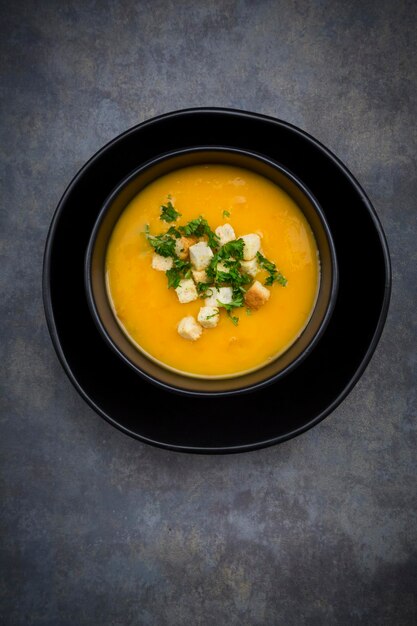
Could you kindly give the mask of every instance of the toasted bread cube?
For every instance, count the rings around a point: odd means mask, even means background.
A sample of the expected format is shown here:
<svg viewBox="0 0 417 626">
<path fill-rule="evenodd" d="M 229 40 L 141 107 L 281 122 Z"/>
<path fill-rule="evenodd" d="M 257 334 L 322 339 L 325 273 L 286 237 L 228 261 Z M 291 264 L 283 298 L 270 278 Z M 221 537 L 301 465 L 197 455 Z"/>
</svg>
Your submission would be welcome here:
<svg viewBox="0 0 417 626">
<path fill-rule="evenodd" d="M 231 241 L 236 239 L 235 233 L 233 228 L 230 224 L 226 223 L 217 227 L 215 230 L 215 234 L 219 237 L 220 241 L 220 247 Z"/>
<path fill-rule="evenodd" d="M 249 261 L 241 261 L 240 265 L 241 265 L 242 272 L 247 274 L 253 277 L 255 277 L 259 270 L 258 264 L 256 258 L 253 259 Z"/>
<path fill-rule="evenodd" d="M 189 279 L 184 279 L 180 280 L 180 282 L 178 286 L 175 290 L 179 299 L 180 303 L 188 303 L 197 299 L 198 295 L 196 287 L 194 282 L 191 278 Z"/>
<path fill-rule="evenodd" d="M 202 331 L 202 327 L 197 322 L 193 316 L 189 316 L 182 318 L 178 325 L 177 330 L 180 336 L 188 340 L 195 341 L 201 337 Z"/>
<path fill-rule="evenodd" d="M 214 307 L 218 305 L 218 301 L 224 304 L 231 304 L 233 297 L 233 292 L 231 287 L 220 287 L 219 289 L 215 288 L 211 288 L 211 295 L 205 299 L 205 305 Z"/>
<path fill-rule="evenodd" d="M 164 271 L 164 272 L 172 268 L 173 264 L 173 259 L 170 257 L 164 257 L 156 253 L 154 253 L 152 257 L 152 268 L 158 271 Z"/>
<path fill-rule="evenodd" d="M 199 270 L 201 271 L 195 270 L 191 270 L 192 276 L 196 285 L 199 283 L 206 283 L 208 280 L 207 274 L 206 274 L 205 270 Z"/>
<path fill-rule="evenodd" d="M 266 303 L 270 297 L 270 291 L 265 287 L 258 281 L 255 281 L 248 291 L 246 293 L 244 297 L 246 303 L 249 308 L 254 309 L 259 309 L 262 305 Z"/>
<path fill-rule="evenodd" d="M 245 261 L 249 261 L 256 257 L 257 252 L 260 250 L 261 244 L 261 240 L 258 234 L 253 233 L 251 234 L 245 235 L 240 238 L 244 241 L 243 257 Z"/>
<path fill-rule="evenodd" d="M 198 321 L 203 327 L 208 328 L 213 328 L 217 326 L 219 319 L 219 308 L 214 306 L 205 306 L 200 308 L 198 315 Z"/>
<path fill-rule="evenodd" d="M 194 243 L 193 239 L 185 237 L 181 237 L 176 239 L 175 246 L 175 253 L 181 260 L 185 260 L 188 256 L 190 246 Z"/>
<path fill-rule="evenodd" d="M 196 270 L 203 270 L 209 265 L 210 261 L 213 256 L 213 253 L 211 249 L 205 241 L 202 241 L 193 245 L 189 249 L 190 259 L 193 266 Z"/>
</svg>

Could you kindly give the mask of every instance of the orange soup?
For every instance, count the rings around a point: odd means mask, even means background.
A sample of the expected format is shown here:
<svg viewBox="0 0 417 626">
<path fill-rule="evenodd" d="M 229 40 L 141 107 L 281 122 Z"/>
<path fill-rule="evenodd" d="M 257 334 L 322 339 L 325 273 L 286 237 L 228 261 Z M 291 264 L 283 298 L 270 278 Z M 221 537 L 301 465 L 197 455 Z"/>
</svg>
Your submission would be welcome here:
<svg viewBox="0 0 417 626">
<path fill-rule="evenodd" d="M 302 212 L 286 192 L 269 180 L 251 171 L 233 166 L 209 164 L 187 167 L 162 176 L 142 190 L 123 211 L 113 231 L 108 247 L 106 261 L 106 278 L 109 298 L 118 323 L 131 341 L 151 358 L 163 365 L 190 376 L 215 377 L 235 376 L 263 366 L 289 348 L 306 326 L 314 308 L 320 280 L 320 267 L 317 246 L 311 229 Z M 207 315 L 217 325 L 207 328 L 198 323 L 200 311 L 206 305 L 202 296 L 184 303 L 180 302 L 178 289 L 169 288 L 166 272 L 155 268 L 155 248 L 149 243 L 152 236 L 183 227 L 200 216 L 205 219 L 213 231 L 227 224 L 235 234 L 235 240 L 250 234 L 257 236 L 261 246 L 253 263 L 258 266 L 248 280 L 255 282 L 267 297 L 253 305 L 248 297 L 240 308 L 223 307 L 219 301 L 210 304 L 220 305 L 217 315 Z M 193 318 L 198 337 L 181 334 L 180 321 Z M 287 281 L 271 282 L 271 273 L 262 259 L 267 259 Z M 179 216 L 163 221 L 160 208 L 167 205 L 167 200 Z M 190 243 L 207 250 L 206 237 L 191 238 Z M 192 283 L 194 274 L 188 271 L 187 280 Z M 252 286 L 249 281 L 241 291 L 247 291 Z"/>
</svg>

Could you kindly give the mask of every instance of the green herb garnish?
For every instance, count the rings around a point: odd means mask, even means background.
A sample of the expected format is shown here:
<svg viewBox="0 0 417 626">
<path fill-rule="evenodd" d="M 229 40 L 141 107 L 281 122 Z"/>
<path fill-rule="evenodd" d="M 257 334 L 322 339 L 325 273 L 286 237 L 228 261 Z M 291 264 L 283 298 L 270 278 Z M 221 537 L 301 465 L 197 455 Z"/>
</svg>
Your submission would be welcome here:
<svg viewBox="0 0 417 626">
<path fill-rule="evenodd" d="M 264 284 L 267 286 L 272 286 L 274 282 L 278 282 L 281 286 L 286 286 L 287 280 L 282 274 L 276 267 L 275 263 L 271 262 L 266 258 L 259 252 L 257 252 L 257 258 L 260 266 L 267 271 L 269 275 L 266 280 Z"/>
<path fill-rule="evenodd" d="M 212 248 L 217 249 L 219 246 L 219 238 L 211 229 L 206 219 L 201 216 L 189 222 L 184 226 L 179 226 L 179 231 L 184 235 L 188 237 L 193 236 L 200 237 L 207 236 L 208 240 L 208 245 Z"/>
<path fill-rule="evenodd" d="M 199 295 L 203 298 L 210 297 L 212 294 L 212 287 L 211 283 L 207 283 L 199 282 L 197 284 L 197 291 Z"/>
<path fill-rule="evenodd" d="M 239 319 L 237 316 L 233 316 L 232 313 L 235 308 L 239 308 L 243 306 L 244 302 L 244 290 L 239 288 L 233 291 L 233 298 L 231 302 L 226 304 L 221 302 L 220 300 L 217 300 L 217 306 L 226 310 L 228 316 L 236 327 L 238 325 Z"/>
<path fill-rule="evenodd" d="M 237 326 L 239 321 L 238 317 L 232 315 L 232 311 L 236 308 L 242 306 L 239 304 L 234 304 L 234 301 L 228 304 L 224 304 L 219 300 L 217 300 L 217 305 L 219 308 L 223 308 L 227 311 L 227 315 L 234 325 Z"/>
<path fill-rule="evenodd" d="M 170 223 L 177 220 L 181 215 L 174 207 L 170 199 L 168 199 L 168 201 L 166 205 L 162 205 L 161 207 L 161 211 L 160 220 L 166 221 L 166 222 Z"/>
<path fill-rule="evenodd" d="M 191 275 L 191 266 L 189 262 L 183 261 L 178 258 L 173 258 L 173 267 L 165 272 L 168 279 L 168 288 L 174 288 L 174 289 L 178 287 L 181 279 L 185 278 L 189 278 Z"/>
<path fill-rule="evenodd" d="M 232 287 L 232 301 L 226 304 L 217 299 L 217 306 L 224 309 L 233 324 L 237 326 L 240 318 L 233 314 L 234 310 L 245 306 L 245 296 L 248 285 L 253 282 L 253 278 L 242 270 L 241 262 L 244 257 L 244 242 L 241 238 L 231 241 L 220 247 L 220 238 L 211 229 L 206 219 L 200 216 L 184 225 L 178 226 L 170 226 L 167 232 L 156 236 L 150 235 L 148 223 L 145 227 L 145 236 L 156 253 L 164 257 L 171 257 L 173 262 L 172 268 L 165 272 L 168 280 L 168 288 L 177 288 L 181 280 L 190 278 L 192 274 L 192 268 L 189 261 L 181 260 L 176 254 L 176 242 L 181 236 L 205 239 L 213 252 L 213 256 L 205 271 L 207 276 L 206 282 L 198 282 L 196 286 L 200 298 L 211 297 L 215 289 L 225 286 Z M 276 282 L 283 286 L 287 285 L 287 280 L 277 268 L 275 264 L 258 252 L 257 257 L 257 262 L 268 274 L 264 284 L 270 287 Z M 169 223 L 177 220 L 181 215 L 173 206 L 169 195 L 167 204 L 161 207 L 160 219 Z M 230 212 L 225 210 L 222 217 L 230 217 Z M 246 307 L 246 313 L 249 317 L 252 313 L 251 309 Z M 218 314 L 214 313 L 205 319 L 211 319 Z"/>
<path fill-rule="evenodd" d="M 174 236 L 175 238 L 179 238 L 181 237 L 181 233 L 173 226 L 171 226 L 168 230 L 166 234 Z"/>
<path fill-rule="evenodd" d="M 156 253 L 164 257 L 175 256 L 175 239 L 167 234 L 163 234 L 156 236 L 150 235 L 148 231 L 146 234 L 147 239 L 152 247 L 154 248 Z"/>
<path fill-rule="evenodd" d="M 243 259 L 244 241 L 240 237 L 239 239 L 231 241 L 227 243 L 223 246 L 221 250 L 221 254 L 223 259 L 227 259 L 229 257 L 233 257 L 234 259 L 241 260 Z"/>
<path fill-rule="evenodd" d="M 234 325 L 237 326 L 239 322 L 239 318 L 236 316 L 232 316 L 232 312 L 234 308 L 232 304 L 228 305 L 221 304 L 219 300 L 218 302 L 218 306 L 226 309 L 227 315 Z"/>
<path fill-rule="evenodd" d="M 206 320 L 208 320 L 214 317 L 218 316 L 218 313 L 213 313 L 215 314 L 212 314 L 208 316 L 206 316 Z"/>
<path fill-rule="evenodd" d="M 239 260 L 243 258 L 243 251 L 244 243 L 242 239 L 238 240 L 229 242 L 222 247 L 212 258 L 206 272 L 208 277 L 216 286 L 228 284 L 235 290 L 251 282 L 251 278 L 248 274 L 242 273 Z M 220 262 L 228 271 L 219 270 L 218 265 Z"/>
</svg>

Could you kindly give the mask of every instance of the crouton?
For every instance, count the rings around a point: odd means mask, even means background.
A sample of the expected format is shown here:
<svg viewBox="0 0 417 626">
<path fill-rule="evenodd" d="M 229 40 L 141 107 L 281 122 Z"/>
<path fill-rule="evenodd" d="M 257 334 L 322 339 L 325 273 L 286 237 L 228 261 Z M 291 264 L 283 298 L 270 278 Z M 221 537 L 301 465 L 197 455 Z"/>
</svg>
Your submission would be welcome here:
<svg viewBox="0 0 417 626">
<path fill-rule="evenodd" d="M 255 277 L 259 270 L 258 264 L 256 258 L 253 259 L 249 261 L 241 261 L 240 265 L 241 265 L 242 272 L 247 274 L 253 277 Z"/>
<path fill-rule="evenodd" d="M 219 308 L 214 306 L 205 306 L 200 308 L 198 315 L 198 321 L 203 327 L 208 328 L 213 328 L 218 325 L 219 317 Z"/>
<path fill-rule="evenodd" d="M 219 237 L 220 241 L 220 247 L 231 241 L 236 239 L 235 233 L 233 228 L 230 224 L 226 223 L 217 227 L 215 230 L 215 234 Z"/>
<path fill-rule="evenodd" d="M 215 288 L 210 288 L 211 295 L 205 299 L 205 305 L 208 306 L 214 306 L 214 307 L 218 305 L 218 301 L 224 304 L 231 304 L 233 297 L 233 292 L 231 287 L 220 287 L 219 289 Z"/>
<path fill-rule="evenodd" d="M 258 281 L 255 281 L 251 287 L 249 288 L 244 297 L 246 303 L 249 308 L 254 309 L 258 309 L 267 302 L 270 296 L 270 291 L 265 287 Z"/>
<path fill-rule="evenodd" d="M 175 252 L 178 257 L 182 260 L 188 259 L 189 247 L 193 244 L 195 240 L 185 237 L 181 237 L 176 239 L 175 246 Z"/>
<path fill-rule="evenodd" d="M 190 259 L 193 266 L 196 270 L 203 270 L 209 265 L 210 261 L 213 256 L 213 252 L 206 242 L 202 241 L 193 245 L 189 249 Z"/>
<path fill-rule="evenodd" d="M 152 268 L 158 271 L 164 271 L 164 272 L 172 268 L 173 264 L 173 259 L 170 257 L 164 257 L 156 253 L 154 253 L 152 257 Z"/>
<path fill-rule="evenodd" d="M 191 270 L 192 276 L 196 284 L 200 283 L 204 283 L 208 282 L 208 278 L 206 273 L 205 270 L 199 270 L 201 271 L 195 270 Z"/>
<path fill-rule="evenodd" d="M 195 341 L 201 337 L 202 331 L 202 327 L 197 322 L 193 316 L 188 316 L 181 319 L 178 325 L 177 330 L 180 336 L 188 340 Z"/>
<path fill-rule="evenodd" d="M 175 290 L 179 299 L 180 303 L 188 303 L 197 299 L 198 295 L 196 287 L 193 280 L 191 279 L 184 279 L 180 280 L 180 282 L 178 286 Z"/>
<path fill-rule="evenodd" d="M 260 238 L 258 234 L 253 233 L 251 234 L 245 235 L 240 238 L 244 241 L 243 257 L 245 261 L 249 261 L 256 257 L 257 252 L 259 251 L 261 246 L 261 242 Z"/>
</svg>

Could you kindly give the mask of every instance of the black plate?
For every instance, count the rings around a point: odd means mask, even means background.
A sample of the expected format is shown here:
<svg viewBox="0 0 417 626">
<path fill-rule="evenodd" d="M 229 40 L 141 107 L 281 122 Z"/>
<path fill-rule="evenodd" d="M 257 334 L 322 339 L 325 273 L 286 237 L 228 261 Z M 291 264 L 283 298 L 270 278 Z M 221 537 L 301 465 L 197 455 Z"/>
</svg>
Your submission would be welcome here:
<svg viewBox="0 0 417 626">
<path fill-rule="evenodd" d="M 369 200 L 357 182 L 341 162 L 311 136 L 284 122 L 255 114 L 223 109 L 191 109 L 161 116 L 133 128 L 112 141 L 95 155 L 76 176 L 61 199 L 52 222 L 45 250 L 43 291 L 47 322 L 58 357 L 76 389 L 99 414 L 126 433 L 148 443 L 179 450 L 197 452 L 236 452 L 274 444 L 301 433 L 328 415 L 346 396 L 362 374 L 376 347 L 387 315 L 391 282 L 389 255 L 383 231 Z M 280 162 L 300 178 L 318 199 L 327 218 L 334 239 L 339 265 L 340 282 L 338 299 L 332 318 L 324 336 L 313 352 L 294 372 L 264 390 L 231 398 L 184 398 L 157 388 L 142 380 L 106 346 L 92 320 L 87 305 L 83 280 L 84 255 L 93 226 L 104 200 L 123 177 L 147 160 L 172 149 L 199 145 L 223 145 L 256 151 Z"/>
</svg>

